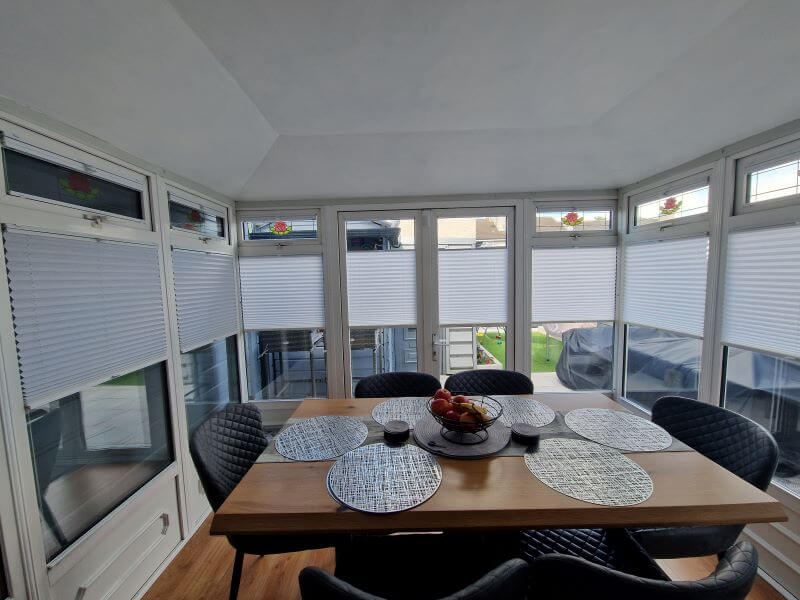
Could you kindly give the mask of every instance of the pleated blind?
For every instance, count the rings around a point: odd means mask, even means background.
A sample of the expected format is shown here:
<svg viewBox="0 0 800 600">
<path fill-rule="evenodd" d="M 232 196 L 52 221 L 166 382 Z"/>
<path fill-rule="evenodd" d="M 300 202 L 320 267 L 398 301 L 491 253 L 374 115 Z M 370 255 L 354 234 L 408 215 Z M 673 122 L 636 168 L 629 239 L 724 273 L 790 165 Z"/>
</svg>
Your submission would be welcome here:
<svg viewBox="0 0 800 600">
<path fill-rule="evenodd" d="M 417 319 L 416 310 L 417 299 L 416 276 L 416 252 L 409 250 L 398 251 L 349 251 L 346 256 L 349 324 L 354 327 L 395 326 L 416 326 Z"/>
<path fill-rule="evenodd" d="M 173 272 L 180 346 L 181 352 L 187 352 L 214 341 L 235 334 L 238 328 L 238 322 L 233 257 L 229 255 L 177 249 L 172 251 L 173 261 Z"/>
<path fill-rule="evenodd" d="M 167 352 L 158 249 L 151 245 L 32 233 L 9 229 L 4 237 L 15 333 L 25 402 L 32 408 L 106 380 L 164 360 Z"/>
<path fill-rule="evenodd" d="M 734 232 L 729 235 L 725 279 L 722 341 L 727 344 L 800 358 L 800 226 L 787 226 Z"/>
<path fill-rule="evenodd" d="M 709 242 L 707 236 L 694 238 L 632 244 L 625 248 L 623 291 L 623 319 L 627 322 L 698 336 L 703 336 Z"/>
<path fill-rule="evenodd" d="M 616 247 L 545 248 L 535 248 L 532 253 L 532 322 L 570 322 L 615 320 Z"/>
<path fill-rule="evenodd" d="M 441 325 L 472 324 L 490 324 L 506 322 L 509 302 L 508 279 L 508 251 L 504 248 L 487 249 L 445 250 L 438 251 L 439 309 L 439 321 Z"/>
<path fill-rule="evenodd" d="M 308 329 L 325 327 L 325 322 L 322 255 L 293 255 L 284 256 L 241 257 L 239 263 L 244 329 L 249 330 L 292 329 Z"/>
</svg>

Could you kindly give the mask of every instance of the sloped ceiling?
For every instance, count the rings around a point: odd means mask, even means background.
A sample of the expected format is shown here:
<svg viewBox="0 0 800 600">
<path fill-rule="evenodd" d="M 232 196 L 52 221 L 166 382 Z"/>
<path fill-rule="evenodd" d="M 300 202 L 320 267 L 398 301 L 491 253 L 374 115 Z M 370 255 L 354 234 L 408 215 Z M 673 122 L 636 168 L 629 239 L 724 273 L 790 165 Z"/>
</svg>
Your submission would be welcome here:
<svg viewBox="0 0 800 600">
<path fill-rule="evenodd" d="M 247 200 L 546 190 L 621 186 L 755 133 L 800 117 L 800 35 L 800 3 L 796 0 L 313 0 L 147 0 L 143 2 L 68 0 L 57 3 L 12 1 L 12 18 L 0 19 L 0 94 L 30 105 L 228 195 Z"/>
</svg>

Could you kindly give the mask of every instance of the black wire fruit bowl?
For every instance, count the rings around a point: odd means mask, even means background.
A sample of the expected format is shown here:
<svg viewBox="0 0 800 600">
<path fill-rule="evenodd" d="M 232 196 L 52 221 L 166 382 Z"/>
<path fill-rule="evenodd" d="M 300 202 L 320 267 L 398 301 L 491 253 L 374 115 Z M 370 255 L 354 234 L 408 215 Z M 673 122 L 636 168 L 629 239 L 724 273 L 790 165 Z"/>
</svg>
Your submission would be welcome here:
<svg viewBox="0 0 800 600">
<path fill-rule="evenodd" d="M 473 444 L 482 442 L 488 439 L 488 429 L 499 419 L 503 412 L 503 407 L 499 402 L 489 396 L 452 394 L 448 408 L 440 402 L 434 405 L 437 400 L 442 400 L 434 397 L 427 402 L 428 410 L 435 420 L 442 426 L 441 435 L 447 440 L 455 443 L 466 444 Z"/>
</svg>

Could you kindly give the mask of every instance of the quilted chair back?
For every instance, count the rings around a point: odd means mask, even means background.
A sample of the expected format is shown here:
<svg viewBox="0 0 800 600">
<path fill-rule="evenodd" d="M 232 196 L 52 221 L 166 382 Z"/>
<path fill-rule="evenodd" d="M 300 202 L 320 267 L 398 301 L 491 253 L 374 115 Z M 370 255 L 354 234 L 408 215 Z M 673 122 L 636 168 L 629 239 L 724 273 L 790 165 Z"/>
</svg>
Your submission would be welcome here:
<svg viewBox="0 0 800 600">
<path fill-rule="evenodd" d="M 356 398 L 415 397 L 431 397 L 441 386 L 439 380 L 430 374 L 413 372 L 393 372 L 395 373 L 376 374 L 360 380 L 355 387 L 354 394 Z"/>
<path fill-rule="evenodd" d="M 649 579 L 625 573 L 572 556 L 557 554 L 549 554 L 534 560 L 530 566 L 530 598 L 558 598 L 562 600 L 582 600 L 587 598 L 601 600 L 744 600 L 751 589 L 757 573 L 758 561 L 757 551 L 749 542 L 741 541 L 730 548 L 721 558 L 714 571 L 706 578 L 696 581 L 669 581 L 666 577 L 661 579 Z"/>
<path fill-rule="evenodd" d="M 207 497 L 214 511 L 218 509 L 267 446 L 268 441 L 263 431 L 260 413 L 254 406 L 245 404 L 230 404 L 209 416 L 192 434 L 190 440 L 190 452 Z"/>
<path fill-rule="evenodd" d="M 765 490 L 769 484 L 776 469 L 778 458 L 778 446 L 772 435 L 762 426 L 747 418 L 727 409 L 683 397 L 668 396 L 659 399 L 654 405 L 652 411 L 652 421 L 662 427 L 673 436 L 707 457 L 760 489 Z"/>
<path fill-rule="evenodd" d="M 500 395 L 533 394 L 533 382 L 525 375 L 514 371 L 491 369 L 482 369 L 461 372 L 450 376 L 445 383 L 445 388 L 453 392 L 457 392 L 469 395 Z"/>
</svg>

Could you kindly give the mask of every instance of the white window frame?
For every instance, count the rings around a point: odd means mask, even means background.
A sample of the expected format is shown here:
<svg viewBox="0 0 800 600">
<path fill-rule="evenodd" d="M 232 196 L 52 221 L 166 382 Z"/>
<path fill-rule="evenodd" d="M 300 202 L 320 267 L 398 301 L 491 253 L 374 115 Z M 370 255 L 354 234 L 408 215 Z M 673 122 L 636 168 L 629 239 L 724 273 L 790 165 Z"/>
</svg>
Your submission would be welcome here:
<svg viewBox="0 0 800 600">
<path fill-rule="evenodd" d="M 7 189 L 7 179 L 3 182 L 2 193 L 7 202 L 24 209 L 33 209 L 51 213 L 60 218 L 67 217 L 92 223 L 97 226 L 110 225 L 150 231 L 154 229 L 152 205 L 151 180 L 148 174 L 128 166 L 124 166 L 74 146 L 6 121 L 0 120 L 0 147 L 7 148 L 50 163 L 100 178 L 131 189 L 140 192 L 143 218 L 139 219 L 120 215 L 115 213 L 79 206 L 49 198 L 40 197 Z"/>
<path fill-rule="evenodd" d="M 617 231 L 617 200 L 615 196 L 607 199 L 589 200 L 576 199 L 533 200 L 532 205 L 532 243 L 534 247 L 575 246 L 616 245 Z M 589 211 L 592 210 L 608 210 L 612 214 L 609 230 L 571 231 L 537 231 L 537 220 L 539 212 L 560 211 Z"/>
<path fill-rule="evenodd" d="M 786 162 L 790 162 L 792 158 L 800 160 L 800 139 L 756 152 L 736 160 L 735 169 L 736 173 L 735 194 L 733 211 L 735 215 L 744 215 L 769 210 L 778 209 L 800 205 L 800 193 L 775 200 L 768 200 L 752 204 L 747 201 L 749 194 L 749 178 L 752 173 Z"/>
<path fill-rule="evenodd" d="M 695 172 L 687 173 L 679 178 L 661 182 L 651 187 L 639 189 L 625 195 L 627 206 L 627 236 L 645 239 L 675 237 L 683 237 L 698 233 L 707 233 L 712 211 L 716 210 L 711 187 L 713 182 L 712 169 L 708 167 Z M 672 219 L 661 222 L 639 225 L 635 224 L 636 209 L 641 205 L 704 186 L 709 185 L 709 200 L 708 209 L 705 213 Z"/>
<path fill-rule="evenodd" d="M 324 243 L 324 236 L 320 210 L 315 208 L 303 210 L 292 209 L 288 210 L 266 210 L 262 209 L 252 210 L 246 209 L 237 211 L 237 238 L 241 255 L 252 255 L 248 252 L 254 248 L 271 246 L 278 247 L 311 246 L 322 247 Z M 285 239 L 263 240 L 244 240 L 243 224 L 245 221 L 258 220 L 273 220 L 278 217 L 290 219 L 315 218 L 317 225 L 317 237 L 313 239 Z"/>
<path fill-rule="evenodd" d="M 172 182 L 168 182 L 165 186 L 166 202 L 165 210 L 166 214 L 165 227 L 169 228 L 171 242 L 173 246 L 188 249 L 231 253 L 233 245 L 231 230 L 233 211 L 231 207 Z M 212 236 L 199 232 L 173 227 L 171 223 L 169 205 L 171 201 L 189 207 L 197 207 L 214 215 L 221 216 L 224 220 L 224 237 Z"/>
</svg>

